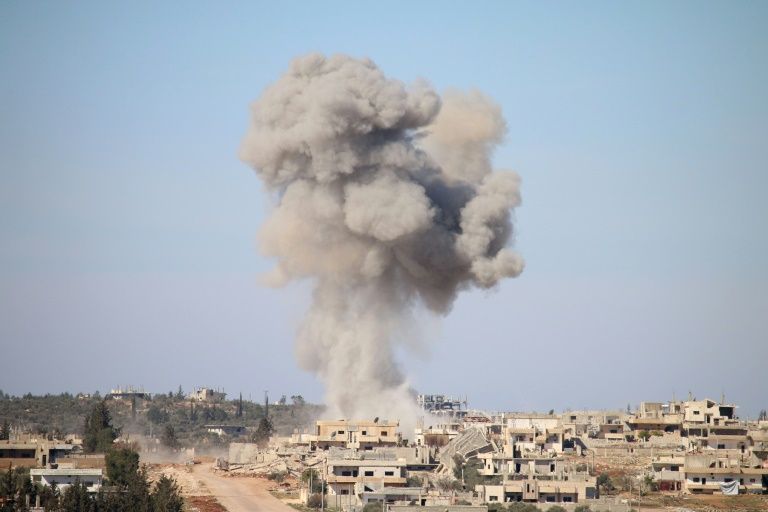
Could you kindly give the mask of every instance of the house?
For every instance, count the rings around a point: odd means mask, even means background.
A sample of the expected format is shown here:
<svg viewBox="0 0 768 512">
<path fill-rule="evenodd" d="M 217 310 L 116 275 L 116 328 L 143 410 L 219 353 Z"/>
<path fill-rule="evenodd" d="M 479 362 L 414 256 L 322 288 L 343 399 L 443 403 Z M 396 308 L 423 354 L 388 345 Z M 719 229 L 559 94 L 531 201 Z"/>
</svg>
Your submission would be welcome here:
<svg viewBox="0 0 768 512">
<path fill-rule="evenodd" d="M 684 489 L 686 493 L 707 494 L 723 493 L 731 494 L 750 492 L 761 493 L 768 490 L 768 468 L 760 467 L 747 467 L 741 464 L 741 459 L 707 454 L 688 454 L 685 458 L 685 484 Z"/>
<path fill-rule="evenodd" d="M 211 388 L 201 387 L 202 388 L 197 388 L 191 393 L 187 397 L 191 400 L 201 402 L 213 402 L 224 401 L 226 397 L 226 393 L 225 392 L 212 389 Z"/>
<path fill-rule="evenodd" d="M 328 488 L 328 503 L 332 506 L 337 501 L 340 507 L 346 503 L 353 505 L 364 504 L 365 493 L 379 493 L 388 488 L 397 487 L 405 487 L 406 483 L 405 470 L 406 464 L 405 460 L 376 460 L 341 459 L 326 461 L 326 481 Z"/>
<path fill-rule="evenodd" d="M 30 469 L 30 480 L 35 483 L 47 486 L 56 485 L 61 492 L 67 487 L 77 482 L 85 484 L 89 492 L 95 493 L 99 490 L 102 484 L 103 475 L 101 469 L 83 469 L 61 468 L 52 469 L 48 468 L 42 469 Z"/>
<path fill-rule="evenodd" d="M 325 451 L 331 447 L 350 448 L 366 451 L 372 451 L 375 447 L 395 446 L 399 445 L 403 439 L 398 429 L 399 423 L 376 419 L 372 421 L 333 420 L 335 421 L 321 420 L 316 421 L 315 438 L 315 448 Z"/>
<path fill-rule="evenodd" d="M 548 480 L 538 479 L 534 477 L 521 475 L 505 482 L 500 485 L 477 485 L 475 489 L 481 501 L 488 503 L 499 502 L 507 503 L 512 502 L 547 503 L 580 503 L 597 497 L 597 491 L 596 478 L 585 474 L 569 475 L 569 479 L 552 479 Z"/>
<path fill-rule="evenodd" d="M 659 487 L 659 491 L 682 491 L 685 478 L 684 465 L 685 467 L 685 456 L 673 455 L 671 456 L 661 456 L 652 461 L 651 466 L 652 471 L 651 475 Z"/>
<path fill-rule="evenodd" d="M 222 436 L 226 435 L 232 437 L 238 437 L 246 433 L 246 427 L 242 426 L 234 425 L 210 424 L 212 425 L 205 425 L 206 431 L 217 435 Z"/>
<path fill-rule="evenodd" d="M 53 441 L 32 440 L 26 441 L 16 441 L 2 440 L 0 443 L 0 467 L 39 467 L 44 466 L 50 463 L 55 463 L 58 457 L 64 456 L 72 452 L 74 447 L 70 444 Z"/>
</svg>

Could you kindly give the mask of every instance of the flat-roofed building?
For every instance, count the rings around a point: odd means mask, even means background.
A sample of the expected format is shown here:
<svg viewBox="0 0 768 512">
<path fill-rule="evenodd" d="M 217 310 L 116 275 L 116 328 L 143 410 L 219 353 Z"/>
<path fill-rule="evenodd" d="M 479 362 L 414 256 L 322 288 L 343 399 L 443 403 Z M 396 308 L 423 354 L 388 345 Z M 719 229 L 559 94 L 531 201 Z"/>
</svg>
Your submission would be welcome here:
<svg viewBox="0 0 768 512">
<path fill-rule="evenodd" d="M 56 469 L 44 468 L 42 469 L 30 469 L 30 480 L 34 483 L 40 484 L 46 486 L 56 485 L 62 491 L 67 487 L 77 482 L 86 485 L 88 491 L 93 493 L 98 492 L 102 484 L 103 474 L 101 469 L 86 469 L 58 468 Z"/>
</svg>

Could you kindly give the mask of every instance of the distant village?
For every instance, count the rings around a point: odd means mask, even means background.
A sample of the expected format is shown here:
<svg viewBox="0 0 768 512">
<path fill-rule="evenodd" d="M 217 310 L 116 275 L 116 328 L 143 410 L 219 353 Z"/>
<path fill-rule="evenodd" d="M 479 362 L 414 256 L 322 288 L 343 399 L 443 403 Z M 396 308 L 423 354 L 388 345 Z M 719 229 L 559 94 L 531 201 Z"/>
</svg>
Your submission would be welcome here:
<svg viewBox="0 0 768 512">
<path fill-rule="evenodd" d="M 206 456 L 219 475 L 229 477 L 260 477 L 271 481 L 276 495 L 296 504 L 299 509 L 335 509 L 343 512 L 388 510 L 398 512 L 474 512 L 510 510 L 626 511 L 664 505 L 699 495 L 728 496 L 768 494 L 768 419 L 763 411 L 759 420 L 739 420 L 736 404 L 714 399 L 694 399 L 640 403 L 636 410 L 492 413 L 468 408 L 467 400 L 441 395 L 419 395 L 416 402 L 422 413 L 414 430 L 405 432 L 398 421 L 384 418 L 315 419 L 300 427 L 276 429 L 269 418 L 283 407 L 285 416 L 290 409 L 284 396 L 278 404 L 263 403 L 258 423 L 243 421 L 242 398 L 227 402 L 224 392 L 209 388 L 199 388 L 183 396 L 182 407 L 218 407 L 235 413 L 221 415 L 222 421 L 205 423 L 202 441 L 186 446 L 166 440 L 167 428 L 153 432 L 123 433 L 112 442 L 131 444 L 144 461 L 163 461 L 163 454 L 173 454 L 180 464 L 192 465 Z M 15 426 L 6 417 L 0 443 L 0 471 L 16 467 L 28 468 L 30 484 L 64 489 L 77 482 L 94 493 L 108 483 L 104 453 L 86 453 L 81 432 L 40 435 Z M 155 399 L 148 393 L 129 387 L 112 390 L 104 402 L 130 411 L 130 417 L 147 413 Z M 45 510 L 39 502 L 26 504 L 32 509 Z M 292 397 L 295 407 L 304 402 Z"/>
</svg>

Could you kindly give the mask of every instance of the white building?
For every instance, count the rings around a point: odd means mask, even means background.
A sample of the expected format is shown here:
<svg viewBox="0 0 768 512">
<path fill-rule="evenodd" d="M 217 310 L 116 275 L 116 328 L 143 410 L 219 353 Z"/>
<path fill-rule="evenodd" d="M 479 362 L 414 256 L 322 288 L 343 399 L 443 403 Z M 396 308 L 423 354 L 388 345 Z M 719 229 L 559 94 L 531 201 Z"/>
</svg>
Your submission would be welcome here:
<svg viewBox="0 0 768 512">
<path fill-rule="evenodd" d="M 78 481 L 87 486 L 89 492 L 96 493 L 102 485 L 103 473 L 101 469 L 60 469 L 30 469 L 30 478 L 33 483 L 38 483 L 46 486 L 50 486 L 54 484 L 62 491 L 67 487 Z"/>
</svg>

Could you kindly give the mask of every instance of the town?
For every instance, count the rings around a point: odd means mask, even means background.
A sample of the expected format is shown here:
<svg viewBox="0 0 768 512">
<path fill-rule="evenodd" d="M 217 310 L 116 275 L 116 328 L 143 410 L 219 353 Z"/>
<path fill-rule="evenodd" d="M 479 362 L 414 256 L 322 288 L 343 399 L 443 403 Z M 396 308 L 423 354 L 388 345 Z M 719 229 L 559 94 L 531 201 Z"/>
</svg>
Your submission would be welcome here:
<svg viewBox="0 0 768 512">
<path fill-rule="evenodd" d="M 621 410 L 522 412 L 490 412 L 469 408 L 467 399 L 437 394 L 414 397 L 420 414 L 415 425 L 409 429 L 396 418 L 324 418 L 322 407 L 308 404 L 298 395 L 260 404 L 239 397 L 229 401 L 224 391 L 206 387 L 155 395 L 130 386 L 111 390 L 110 394 L 57 397 L 0 397 L 0 470 L 5 472 L 0 500 L 4 510 L 69 510 L 64 502 L 75 491 L 92 496 L 115 495 L 131 453 L 137 454 L 132 471 L 144 472 L 145 482 L 168 487 L 179 510 L 238 510 L 226 493 L 217 496 L 217 482 L 259 482 L 268 492 L 251 498 L 282 502 L 299 510 L 326 509 L 347 512 L 414 512 L 587 511 L 759 509 L 766 506 L 768 487 L 768 418 L 764 410 L 756 420 L 739 419 L 737 404 L 709 398 L 646 402 Z M 33 404 L 38 400 L 69 400 L 73 405 L 60 418 L 48 417 L 44 426 Z M 85 422 L 65 419 L 80 403 L 87 416 Z"/>
</svg>

